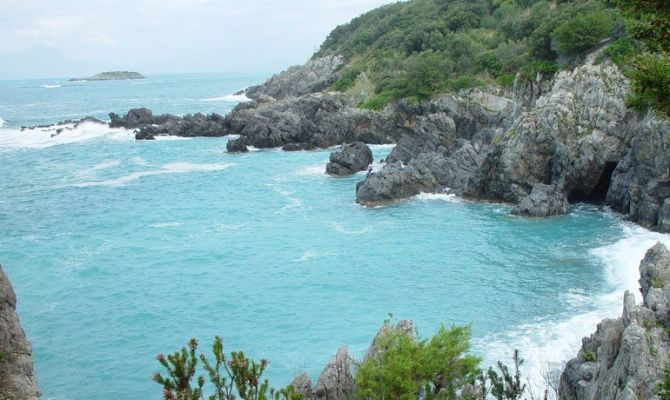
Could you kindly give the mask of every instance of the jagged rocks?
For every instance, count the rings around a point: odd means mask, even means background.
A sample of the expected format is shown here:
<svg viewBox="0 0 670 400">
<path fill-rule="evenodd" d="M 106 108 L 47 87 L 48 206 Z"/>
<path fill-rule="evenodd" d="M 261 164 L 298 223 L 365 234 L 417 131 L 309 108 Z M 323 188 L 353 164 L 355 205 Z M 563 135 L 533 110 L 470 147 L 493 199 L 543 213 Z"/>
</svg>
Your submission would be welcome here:
<svg viewBox="0 0 670 400">
<path fill-rule="evenodd" d="M 670 346 L 668 312 L 670 305 L 670 251 L 660 243 L 649 250 L 640 265 L 642 295 L 644 300 L 642 305 L 636 305 L 634 296 L 630 292 L 625 293 L 623 316 L 615 320 L 607 319 L 599 324 L 595 333 L 582 341 L 582 347 L 577 357 L 569 361 L 561 377 L 559 395 L 561 400 L 617 400 L 656 399 L 656 391 L 663 375 L 663 369 L 667 365 Z"/>
<path fill-rule="evenodd" d="M 333 359 L 327 365 L 319 377 L 314 393 L 317 400 L 347 400 L 354 397 L 355 389 L 353 370 L 353 360 L 349 355 L 346 347 L 342 347 L 337 352 Z"/>
<path fill-rule="evenodd" d="M 324 90 L 336 81 L 337 77 L 335 72 L 344 62 L 342 56 L 328 56 L 312 60 L 303 65 L 290 67 L 285 71 L 272 77 L 266 82 L 260 85 L 250 87 L 245 92 L 246 96 L 257 101 L 262 95 L 269 96 L 275 99 L 282 99 L 288 97 L 296 97 Z"/>
<path fill-rule="evenodd" d="M 331 153 L 329 160 L 329 162 L 326 167 L 326 172 L 331 175 L 338 176 L 345 176 L 354 174 L 360 171 L 364 171 L 373 161 L 373 157 L 371 149 L 368 146 L 361 142 L 355 142 L 350 144 L 343 144 L 338 151 Z"/>
<path fill-rule="evenodd" d="M 138 108 L 136 109 L 131 109 L 122 117 L 121 117 L 115 113 L 110 113 L 109 116 L 111 120 L 110 125 L 111 128 L 116 128 L 135 129 L 151 125 L 157 125 L 162 124 L 171 119 L 175 119 L 177 117 L 167 114 L 156 116 L 153 115 L 152 111 L 146 108 Z"/>
<path fill-rule="evenodd" d="M 394 327 L 390 322 L 386 321 L 378 331 L 369 347 L 363 360 L 363 362 L 379 357 L 383 355 L 382 351 L 379 347 L 379 342 L 381 338 L 390 333 L 395 331 L 396 332 L 402 333 L 412 338 L 414 334 L 414 328 L 413 321 L 409 320 L 400 320 Z"/>
<path fill-rule="evenodd" d="M 34 375 L 32 357 L 32 348 L 25 335 L 15 311 L 16 305 L 16 296 L 10 283 L 0 265 L 0 400 L 30 400 L 37 399 L 40 395 Z"/>
<path fill-rule="evenodd" d="M 224 117 L 215 113 L 208 115 L 198 113 L 194 114 L 189 114 L 183 117 L 175 117 L 168 115 L 159 116 L 154 119 L 157 121 L 163 121 L 156 124 L 143 126 L 136 132 L 136 140 L 150 140 L 158 136 L 202 137 L 219 137 L 228 134 L 224 127 Z"/>
<path fill-rule="evenodd" d="M 537 183 L 533 185 L 531 193 L 520 201 L 518 205 L 512 210 L 512 214 L 534 217 L 545 217 L 555 215 L 564 214 L 568 212 L 569 208 L 569 204 L 567 196 L 562 187 L 554 185 L 548 185 Z"/>
<path fill-rule="evenodd" d="M 304 400 L 310 400 L 314 399 L 314 393 L 312 387 L 312 383 L 310 377 L 306 373 L 302 373 L 295 378 L 290 385 L 294 388 L 295 393 L 302 394 Z"/>
</svg>

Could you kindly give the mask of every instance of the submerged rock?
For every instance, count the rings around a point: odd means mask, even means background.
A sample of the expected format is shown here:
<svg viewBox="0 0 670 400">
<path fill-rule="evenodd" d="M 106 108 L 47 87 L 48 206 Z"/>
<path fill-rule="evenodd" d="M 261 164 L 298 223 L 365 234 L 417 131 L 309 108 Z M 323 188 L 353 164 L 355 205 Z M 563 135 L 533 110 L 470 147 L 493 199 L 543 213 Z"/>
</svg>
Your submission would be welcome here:
<svg viewBox="0 0 670 400">
<path fill-rule="evenodd" d="M 16 307 L 16 296 L 11 285 L 0 265 L 0 398 L 11 400 L 31 400 L 36 399 L 40 396 L 33 369 L 32 348 L 25 335 L 15 311 Z"/>
<path fill-rule="evenodd" d="M 626 292 L 624 300 L 623 315 L 618 320 L 607 319 L 598 324 L 596 332 L 589 337 L 582 340 L 582 347 L 577 357 L 568 362 L 560 379 L 559 398 L 565 400 L 592 400 L 609 399 L 613 400 L 646 399 L 655 399 L 658 385 L 663 378 L 664 369 L 669 360 L 670 340 L 668 334 L 670 327 L 668 312 L 670 308 L 670 251 L 663 245 L 659 243 L 649 250 L 640 264 L 640 283 L 644 302 L 637 306 L 633 294 Z"/>
<path fill-rule="evenodd" d="M 338 176 L 343 176 L 352 175 L 358 172 L 366 170 L 373 161 L 372 151 L 368 146 L 361 142 L 356 142 L 349 144 L 343 144 L 339 150 L 330 154 L 329 162 L 326 167 L 326 172 L 331 175 Z"/>
</svg>

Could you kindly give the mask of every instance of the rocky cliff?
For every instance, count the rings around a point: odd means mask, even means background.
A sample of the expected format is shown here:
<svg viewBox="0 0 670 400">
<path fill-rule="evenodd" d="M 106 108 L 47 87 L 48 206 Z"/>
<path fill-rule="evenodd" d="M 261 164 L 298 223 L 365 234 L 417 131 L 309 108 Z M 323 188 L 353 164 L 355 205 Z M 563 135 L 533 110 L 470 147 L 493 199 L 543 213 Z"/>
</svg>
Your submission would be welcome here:
<svg viewBox="0 0 670 400">
<path fill-rule="evenodd" d="M 10 283 L 0 265 L 0 400 L 29 400 L 36 399 L 40 396 L 33 370 L 32 349 L 25 335 L 15 311 L 16 307 L 16 296 Z"/>
<path fill-rule="evenodd" d="M 616 400 L 657 399 L 657 389 L 663 378 L 664 369 L 668 364 L 670 352 L 670 251 L 660 243 L 649 250 L 640 265 L 640 288 L 643 298 L 643 303 L 637 306 L 633 294 L 626 292 L 623 307 L 623 315 L 618 319 L 606 319 L 599 324 L 595 333 L 589 337 L 583 339 L 582 347 L 576 358 L 568 362 L 561 378 L 559 396 L 562 400 Z"/>
</svg>

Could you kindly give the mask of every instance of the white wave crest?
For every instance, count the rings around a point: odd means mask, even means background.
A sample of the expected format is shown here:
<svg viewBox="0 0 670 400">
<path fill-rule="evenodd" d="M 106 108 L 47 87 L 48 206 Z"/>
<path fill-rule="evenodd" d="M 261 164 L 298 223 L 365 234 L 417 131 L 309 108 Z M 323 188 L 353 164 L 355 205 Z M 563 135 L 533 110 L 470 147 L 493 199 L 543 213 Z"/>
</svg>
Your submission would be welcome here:
<svg viewBox="0 0 670 400">
<path fill-rule="evenodd" d="M 163 228 L 176 227 L 183 225 L 182 224 L 181 222 L 163 222 L 165 223 L 161 223 L 151 224 L 150 227 L 153 228 L 159 229 Z"/>
<path fill-rule="evenodd" d="M 297 259 L 294 259 L 293 262 L 304 262 L 317 258 L 328 257 L 337 255 L 336 253 L 328 252 L 319 252 L 311 250 L 307 250 L 309 251 L 305 251 L 301 257 Z"/>
<path fill-rule="evenodd" d="M 241 94 L 231 94 L 219 97 L 205 98 L 199 101 L 206 102 L 235 102 L 237 103 L 248 102 L 252 101 L 243 93 Z"/>
<path fill-rule="evenodd" d="M 59 84 L 44 84 L 46 85 L 41 85 L 42 88 L 49 89 L 53 89 L 60 88 L 63 86 Z"/>
<path fill-rule="evenodd" d="M 4 127 L 5 123 L 6 123 L 4 119 L 1 116 L 0 119 L 0 128 Z"/>
<path fill-rule="evenodd" d="M 320 164 L 316 164 L 301 168 L 295 171 L 295 175 L 302 176 L 323 176 L 327 175 L 325 171 L 325 164 L 321 163 Z"/>
<path fill-rule="evenodd" d="M 428 201 L 439 200 L 447 202 L 459 203 L 462 202 L 455 194 L 449 193 L 421 193 L 417 195 L 416 194 L 415 199 L 423 201 Z"/>
<path fill-rule="evenodd" d="M 105 170 L 120 165 L 120 160 L 107 160 L 99 163 L 91 167 L 75 172 L 75 175 L 81 178 L 90 177 L 95 175 L 99 171 Z"/>
<path fill-rule="evenodd" d="M 102 124 L 91 122 L 84 122 L 76 126 L 72 124 L 57 125 L 48 127 L 28 129 L 22 131 L 18 129 L 5 129 L 0 132 L 0 148 L 19 149 L 37 149 L 50 147 L 63 144 L 70 144 L 97 139 L 129 141 L 134 140 L 134 134 L 130 130 L 111 128 L 106 124 Z"/>
<path fill-rule="evenodd" d="M 177 141 L 190 140 L 194 138 L 189 137 L 173 136 L 157 135 L 156 137 L 155 135 L 155 140 L 160 141 Z"/>
<path fill-rule="evenodd" d="M 78 187 L 106 186 L 111 187 L 116 187 L 123 186 L 129 183 L 144 177 L 167 174 L 174 174 L 196 172 L 205 172 L 220 171 L 228 168 L 236 164 L 196 164 L 185 162 L 179 162 L 163 165 L 159 170 L 154 170 L 135 172 L 122 176 L 118 178 L 100 181 L 95 181 L 83 182 L 72 185 Z"/>
<path fill-rule="evenodd" d="M 484 354 L 486 363 L 492 365 L 499 359 L 509 364 L 514 350 L 519 349 L 525 361 L 523 368 L 530 384 L 530 389 L 537 393 L 542 393 L 547 386 L 544 377 L 549 369 L 562 369 L 563 364 L 577 355 L 581 345 L 581 339 L 592 334 L 600 321 L 606 318 L 616 318 L 621 317 L 623 297 L 625 290 L 635 293 L 638 302 L 642 299 L 638 289 L 639 264 L 648 249 L 658 241 L 670 246 L 670 235 L 652 232 L 645 229 L 628 223 L 624 223 L 624 238 L 615 243 L 591 250 L 591 254 L 603 262 L 606 280 L 615 288 L 612 292 L 601 295 L 588 296 L 580 292 L 571 293 L 566 300 L 569 306 L 577 302 L 589 305 L 590 311 L 569 317 L 557 318 L 544 318 L 531 323 L 522 325 L 508 332 L 488 336 L 474 341 L 474 346 Z"/>
<path fill-rule="evenodd" d="M 372 150 L 391 150 L 396 147 L 396 144 L 372 144 L 367 146 Z"/>
</svg>

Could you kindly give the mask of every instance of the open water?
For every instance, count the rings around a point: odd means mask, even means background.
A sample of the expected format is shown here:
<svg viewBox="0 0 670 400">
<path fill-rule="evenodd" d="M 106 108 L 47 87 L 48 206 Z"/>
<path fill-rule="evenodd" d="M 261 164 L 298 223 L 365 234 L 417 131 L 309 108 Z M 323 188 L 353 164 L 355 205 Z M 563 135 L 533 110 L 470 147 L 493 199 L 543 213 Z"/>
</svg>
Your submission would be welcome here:
<svg viewBox="0 0 670 400">
<path fill-rule="evenodd" d="M 670 238 L 624 222 L 617 214 L 588 205 L 574 206 L 569 215 L 541 220 L 512 217 L 506 205 L 469 203 L 447 194 L 425 194 L 395 206 L 367 209 L 354 204 L 355 184 L 365 175 L 336 179 L 323 174 L 330 151 L 287 153 L 271 149 L 237 156 L 225 153 L 226 138 L 135 142 L 132 132 L 87 124 L 54 136 L 55 131 L 19 131 L 19 126 L 50 123 L 91 115 L 98 117 L 140 106 L 178 115 L 196 111 L 227 113 L 241 98 L 230 94 L 264 77 L 211 74 L 154 76 L 144 81 L 70 83 L 64 80 L 0 81 L 0 186 L 0 261 L 13 283 L 19 299 L 18 312 L 33 349 L 37 379 L 46 399 L 160 399 L 161 388 L 150 379 L 159 368 L 155 354 L 175 351 L 195 336 L 206 350 L 215 335 L 223 336 L 227 351 L 243 350 L 251 356 L 271 360 L 266 374 L 273 386 L 287 385 L 298 372 L 307 371 L 313 380 L 339 347 L 346 344 L 353 355 L 360 357 L 385 318 L 414 320 L 422 336 L 430 335 L 442 324 L 473 324 L 473 350 L 489 364 L 499 359 L 508 361 L 516 347 L 526 360 L 524 371 L 534 385 L 542 385 L 542 371 L 575 355 L 583 336 L 590 334 L 602 318 L 619 316 L 624 290 L 637 292 L 638 265 L 646 250 L 658 240 L 670 244 Z M 392 147 L 376 146 L 375 160 L 383 159 Z"/>
</svg>

